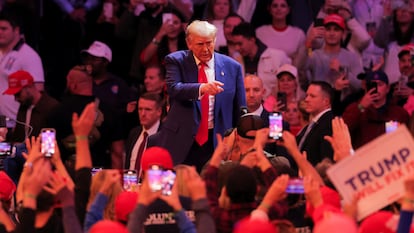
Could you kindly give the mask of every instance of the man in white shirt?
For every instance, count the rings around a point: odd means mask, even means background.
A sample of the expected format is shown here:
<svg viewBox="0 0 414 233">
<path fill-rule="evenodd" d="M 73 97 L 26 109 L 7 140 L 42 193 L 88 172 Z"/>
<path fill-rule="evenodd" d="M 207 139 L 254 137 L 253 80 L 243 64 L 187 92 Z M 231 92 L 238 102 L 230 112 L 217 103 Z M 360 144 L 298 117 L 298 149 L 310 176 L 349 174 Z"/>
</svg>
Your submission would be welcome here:
<svg viewBox="0 0 414 233">
<path fill-rule="evenodd" d="M 126 155 L 125 159 L 124 168 L 139 171 L 140 169 L 140 161 L 143 151 L 146 147 L 147 140 L 148 136 L 155 134 L 159 130 L 161 115 L 162 115 L 163 101 L 160 95 L 155 93 L 146 93 L 139 97 L 138 104 L 138 111 L 140 126 L 137 127 L 131 130 L 129 135 L 125 144 Z"/>
<path fill-rule="evenodd" d="M 0 16 L 0 92 L 2 93 L 8 88 L 8 76 L 13 73 L 19 70 L 25 70 L 33 76 L 36 88 L 41 91 L 43 90 L 44 76 L 43 68 L 41 60 L 38 54 L 30 46 L 26 44 L 20 30 L 20 25 L 18 25 L 18 21 L 15 16 L 3 12 Z M 15 100 L 13 95 L 0 95 L 0 114 L 12 119 L 16 119 L 17 111 L 18 113 L 19 103 Z M 12 125 L 8 125 L 8 127 L 13 127 Z"/>
</svg>

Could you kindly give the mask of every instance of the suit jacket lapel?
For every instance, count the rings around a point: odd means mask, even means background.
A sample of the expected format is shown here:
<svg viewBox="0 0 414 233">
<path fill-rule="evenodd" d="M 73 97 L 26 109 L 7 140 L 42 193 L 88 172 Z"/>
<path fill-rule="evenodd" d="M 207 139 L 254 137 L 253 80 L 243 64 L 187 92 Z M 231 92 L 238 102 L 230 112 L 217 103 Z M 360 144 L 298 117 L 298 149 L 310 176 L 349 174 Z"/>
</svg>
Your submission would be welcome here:
<svg viewBox="0 0 414 233">
<path fill-rule="evenodd" d="M 315 122 L 311 130 L 308 134 L 306 139 L 305 140 L 303 144 L 303 148 L 308 143 L 308 139 L 312 137 L 312 136 L 318 128 L 320 123 L 326 121 L 325 117 L 326 119 L 332 111 L 327 111 Z M 303 130 L 303 134 L 301 131 L 302 136 L 302 138 L 305 131 L 306 133 L 306 129 L 308 126 Z"/>
</svg>

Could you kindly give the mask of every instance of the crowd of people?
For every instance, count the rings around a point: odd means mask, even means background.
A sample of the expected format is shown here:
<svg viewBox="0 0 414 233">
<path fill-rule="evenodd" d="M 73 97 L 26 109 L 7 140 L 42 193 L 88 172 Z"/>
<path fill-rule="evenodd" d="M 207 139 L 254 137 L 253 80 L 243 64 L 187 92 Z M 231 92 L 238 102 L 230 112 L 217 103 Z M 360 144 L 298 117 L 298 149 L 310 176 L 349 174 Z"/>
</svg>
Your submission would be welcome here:
<svg viewBox="0 0 414 233">
<path fill-rule="evenodd" d="M 414 175 L 405 179 L 405 193 L 402 199 L 358 221 L 358 200 L 345 204 L 326 171 L 378 137 L 395 129 L 397 125 L 406 125 L 414 136 L 414 2 L 410 0 L 88 0 L 79 1 L 65 0 L 42 1 L 7 0 L 0 3 L 0 198 L 0 232 L 131 232 L 198 232 L 202 233 L 307 232 L 410 232 L 414 206 Z M 293 181 L 299 182 L 300 190 L 290 190 Z M 55 136 L 46 140 L 42 135 L 45 130 Z"/>
</svg>

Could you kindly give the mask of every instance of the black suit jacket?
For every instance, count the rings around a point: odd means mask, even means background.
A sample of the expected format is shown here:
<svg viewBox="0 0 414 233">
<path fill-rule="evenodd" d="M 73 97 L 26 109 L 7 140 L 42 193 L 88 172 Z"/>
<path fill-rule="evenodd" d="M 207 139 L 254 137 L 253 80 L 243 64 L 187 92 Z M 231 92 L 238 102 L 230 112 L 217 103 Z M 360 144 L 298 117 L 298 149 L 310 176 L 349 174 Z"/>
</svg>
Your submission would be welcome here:
<svg viewBox="0 0 414 233">
<path fill-rule="evenodd" d="M 318 163 L 323 159 L 327 157 L 331 159 L 333 158 L 333 150 L 329 142 L 324 139 L 324 136 L 328 135 L 332 135 L 332 123 L 333 115 L 332 111 L 328 111 L 322 115 L 313 127 L 309 133 L 303 144 L 302 151 L 307 151 L 307 158 L 310 163 L 314 166 Z M 304 128 L 296 138 L 298 145 L 307 128 Z"/>
<path fill-rule="evenodd" d="M 139 137 L 142 132 L 142 126 L 137 126 L 131 130 L 127 139 L 125 142 L 125 154 L 126 152 L 124 167 L 125 169 L 129 169 L 130 165 L 131 154 L 134 147 Z M 157 131 L 159 131 L 161 127 L 162 124 L 161 121 Z"/>
</svg>

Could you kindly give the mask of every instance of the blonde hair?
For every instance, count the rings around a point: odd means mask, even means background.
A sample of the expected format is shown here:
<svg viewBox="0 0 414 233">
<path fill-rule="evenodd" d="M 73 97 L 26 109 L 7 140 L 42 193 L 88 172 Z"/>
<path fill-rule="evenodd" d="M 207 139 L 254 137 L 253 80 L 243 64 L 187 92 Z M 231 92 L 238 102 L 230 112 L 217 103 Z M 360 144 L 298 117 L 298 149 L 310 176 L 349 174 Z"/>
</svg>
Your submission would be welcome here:
<svg viewBox="0 0 414 233">
<path fill-rule="evenodd" d="M 190 24 L 187 26 L 186 31 L 186 37 L 188 41 L 190 37 L 190 36 L 194 34 L 203 37 L 214 37 L 215 39 L 217 32 L 217 30 L 216 26 L 213 25 L 206 21 L 195 20 Z"/>
<path fill-rule="evenodd" d="M 103 215 L 104 219 L 115 220 L 115 200 L 117 196 L 122 190 L 121 182 L 116 182 L 111 188 L 111 189 L 110 193 L 108 197 L 108 201 L 105 207 Z M 94 201 L 102 185 L 107 177 L 108 173 L 109 170 L 102 170 L 98 172 L 92 177 L 92 178 L 90 190 L 90 194 L 87 206 L 88 211 L 89 210 L 91 205 Z"/>
</svg>

